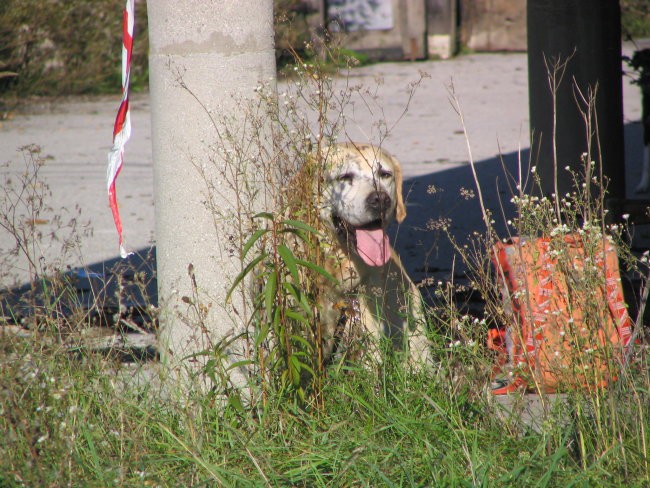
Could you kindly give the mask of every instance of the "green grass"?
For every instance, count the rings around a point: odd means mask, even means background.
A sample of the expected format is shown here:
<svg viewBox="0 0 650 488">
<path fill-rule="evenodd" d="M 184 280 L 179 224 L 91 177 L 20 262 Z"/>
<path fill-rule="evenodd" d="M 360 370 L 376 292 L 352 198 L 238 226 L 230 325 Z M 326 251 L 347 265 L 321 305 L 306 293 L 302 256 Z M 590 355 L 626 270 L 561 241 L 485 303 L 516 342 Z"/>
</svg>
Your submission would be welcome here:
<svg viewBox="0 0 650 488">
<path fill-rule="evenodd" d="M 0 486 L 439 486 L 631 486 L 644 486 L 648 481 L 647 459 L 640 449 L 647 427 L 635 423 L 639 413 L 650 414 L 646 390 L 635 390 L 644 399 L 633 416 L 608 419 L 618 427 L 605 440 L 591 418 L 556 413 L 549 416 L 541 433 L 501 422 L 496 407 L 484 393 L 443 375 L 418 374 L 394 365 L 372 372 L 362 368 L 330 373 L 324 389 L 324 409 L 300 408 L 272 395 L 266 409 L 238 409 L 216 405 L 212 396 L 191 390 L 185 397 L 174 395 L 175 385 L 125 387 L 125 379 L 132 376 L 104 357 L 90 355 L 74 360 L 62 348 L 37 346 L 42 340 L 4 338 L 0 375 Z M 623 414 L 631 391 L 621 394 L 614 390 L 602 393 L 603 412 L 613 401 Z M 582 457 L 576 447 L 581 434 L 586 448 Z"/>
</svg>

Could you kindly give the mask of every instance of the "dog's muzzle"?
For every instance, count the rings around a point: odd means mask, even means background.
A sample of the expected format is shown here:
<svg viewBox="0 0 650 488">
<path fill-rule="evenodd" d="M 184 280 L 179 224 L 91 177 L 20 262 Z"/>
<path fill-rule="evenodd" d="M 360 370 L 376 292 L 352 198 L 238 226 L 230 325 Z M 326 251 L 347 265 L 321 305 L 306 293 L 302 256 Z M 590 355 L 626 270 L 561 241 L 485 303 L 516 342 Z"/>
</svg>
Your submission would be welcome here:
<svg viewBox="0 0 650 488">
<path fill-rule="evenodd" d="M 373 191 L 367 196 L 366 201 L 366 205 L 369 211 L 376 215 L 378 215 L 382 220 L 386 218 L 387 213 L 390 208 L 392 202 L 391 198 L 387 192 L 383 191 Z"/>
<path fill-rule="evenodd" d="M 348 250 L 355 252 L 367 265 L 376 267 L 385 265 L 389 260 L 391 255 L 389 239 L 385 231 L 387 224 L 387 218 L 392 202 L 390 197 L 385 191 L 372 191 L 365 200 L 368 214 L 376 218 L 363 225 L 354 226 L 337 215 L 333 215 L 332 219 L 338 234 L 347 245 Z"/>
</svg>

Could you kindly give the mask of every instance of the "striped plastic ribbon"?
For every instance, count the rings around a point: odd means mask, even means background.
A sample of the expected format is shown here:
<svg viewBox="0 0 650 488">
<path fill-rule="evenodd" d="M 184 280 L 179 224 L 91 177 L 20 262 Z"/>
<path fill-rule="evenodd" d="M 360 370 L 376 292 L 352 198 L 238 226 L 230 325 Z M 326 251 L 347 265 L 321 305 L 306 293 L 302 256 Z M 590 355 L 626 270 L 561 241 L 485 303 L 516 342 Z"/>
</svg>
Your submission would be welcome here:
<svg viewBox="0 0 650 488">
<path fill-rule="evenodd" d="M 109 203 L 119 238 L 120 256 L 125 259 L 128 255 L 124 244 L 122 225 L 117 202 L 116 189 L 116 180 L 122 168 L 124 160 L 124 148 L 131 135 L 131 128 L 129 104 L 129 91 L 130 71 L 133 42 L 134 18 L 134 0 L 127 0 L 123 13 L 122 75 L 122 97 L 115 121 L 113 132 L 113 144 L 108 156 L 107 184 L 108 188 Z"/>
</svg>

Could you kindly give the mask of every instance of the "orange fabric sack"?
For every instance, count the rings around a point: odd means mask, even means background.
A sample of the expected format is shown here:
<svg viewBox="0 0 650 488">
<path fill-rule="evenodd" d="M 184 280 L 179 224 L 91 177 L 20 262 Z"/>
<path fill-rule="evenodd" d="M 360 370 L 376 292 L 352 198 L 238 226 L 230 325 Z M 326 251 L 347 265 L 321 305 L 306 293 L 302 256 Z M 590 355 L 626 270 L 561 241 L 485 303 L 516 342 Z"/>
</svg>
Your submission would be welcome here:
<svg viewBox="0 0 650 488">
<path fill-rule="evenodd" d="M 615 379 L 631 335 L 633 325 L 623 298 L 618 261 L 615 248 L 608 238 L 596 241 L 571 234 L 552 238 L 513 238 L 507 243 L 500 242 L 495 245 L 493 257 L 498 280 L 502 283 L 504 306 L 511 320 L 505 331 L 493 333 L 489 340 L 492 348 L 505 354 L 501 359 L 511 370 L 511 377 L 507 384 L 493 390 L 494 394 L 502 394 L 523 387 L 539 391 L 552 392 L 576 388 L 603 387 Z"/>
</svg>

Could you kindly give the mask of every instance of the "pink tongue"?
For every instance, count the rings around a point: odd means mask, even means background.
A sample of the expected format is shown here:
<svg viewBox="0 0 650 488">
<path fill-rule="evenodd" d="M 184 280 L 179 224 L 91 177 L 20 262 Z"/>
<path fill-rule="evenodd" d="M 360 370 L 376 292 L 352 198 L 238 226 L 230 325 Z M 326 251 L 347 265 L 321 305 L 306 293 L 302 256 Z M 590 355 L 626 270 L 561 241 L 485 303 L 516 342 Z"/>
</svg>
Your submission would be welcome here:
<svg viewBox="0 0 650 488">
<path fill-rule="evenodd" d="M 357 251 L 359 255 L 365 263 L 371 266 L 382 266 L 386 264 L 390 258 L 390 249 L 388 237 L 382 229 L 372 230 L 367 230 L 357 229 L 356 233 Z"/>
</svg>

